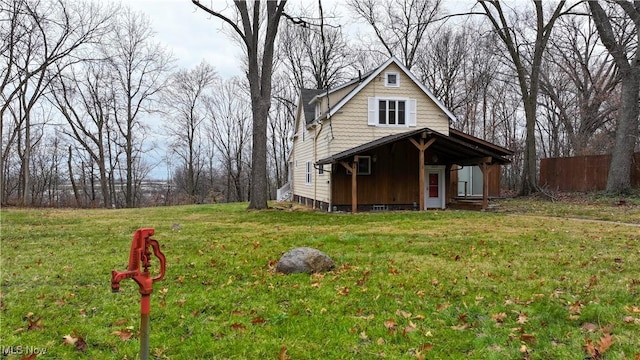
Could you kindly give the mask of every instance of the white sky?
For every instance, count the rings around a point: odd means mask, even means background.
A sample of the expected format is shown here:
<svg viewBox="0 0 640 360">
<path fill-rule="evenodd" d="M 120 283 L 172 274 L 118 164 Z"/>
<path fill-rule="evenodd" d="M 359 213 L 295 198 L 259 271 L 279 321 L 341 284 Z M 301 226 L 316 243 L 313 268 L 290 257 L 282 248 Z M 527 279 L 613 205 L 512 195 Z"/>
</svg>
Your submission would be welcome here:
<svg viewBox="0 0 640 360">
<path fill-rule="evenodd" d="M 194 67 L 203 60 L 214 66 L 220 77 L 225 79 L 235 76 L 242 76 L 241 63 L 242 50 L 238 44 L 222 31 L 222 20 L 210 16 L 202 10 L 197 8 L 190 0 L 109 0 L 116 2 L 120 2 L 134 10 L 144 12 L 151 21 L 151 25 L 156 34 L 155 40 L 165 45 L 173 54 L 179 67 L 188 69 Z M 322 0 L 323 7 L 326 15 L 330 10 L 335 10 L 335 14 L 341 18 L 335 22 L 343 24 L 345 32 L 358 33 L 358 27 L 368 30 L 368 27 L 358 23 L 344 7 L 345 0 Z M 162 135 L 163 131 L 159 128 L 154 131 L 155 146 L 153 153 L 149 154 L 151 162 L 156 163 L 165 156 L 167 138 Z M 295 10 L 301 6 L 317 7 L 317 0 L 289 0 L 287 4 L 290 13 L 295 17 Z M 455 8 L 459 11 L 470 8 L 476 0 L 444 0 L 446 8 Z M 160 163 L 150 174 L 153 179 L 163 179 L 168 177 L 166 164 Z M 205 4 L 215 4 L 217 9 L 226 4 L 225 0 L 200 0 Z"/>
<path fill-rule="evenodd" d="M 126 0 L 122 3 L 138 11 L 145 13 L 151 21 L 152 26 L 156 33 L 156 40 L 164 44 L 173 51 L 178 66 L 188 68 L 194 67 L 204 59 L 216 68 L 219 75 L 224 78 L 242 74 L 240 66 L 240 59 L 242 52 L 238 44 L 221 31 L 222 25 L 222 20 L 212 17 L 197 7 L 189 0 Z M 338 16 L 342 17 L 338 22 L 353 25 L 346 25 L 352 29 L 356 26 L 351 14 L 347 12 L 343 5 L 346 0 L 322 0 L 325 13 L 335 8 Z M 295 16 L 295 10 L 303 4 L 314 8 L 318 6 L 316 0 L 289 0 L 287 4 L 290 13 Z M 476 0 L 444 0 L 446 8 L 470 8 Z M 201 0 L 203 4 L 215 4 L 217 9 L 224 4 L 226 0 Z"/>
</svg>

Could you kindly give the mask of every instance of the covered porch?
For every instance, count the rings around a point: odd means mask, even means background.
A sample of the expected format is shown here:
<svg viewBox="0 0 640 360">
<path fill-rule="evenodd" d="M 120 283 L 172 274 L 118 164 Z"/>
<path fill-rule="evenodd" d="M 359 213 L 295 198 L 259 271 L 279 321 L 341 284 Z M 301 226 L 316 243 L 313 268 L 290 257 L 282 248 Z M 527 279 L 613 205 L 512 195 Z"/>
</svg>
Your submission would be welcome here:
<svg viewBox="0 0 640 360">
<path fill-rule="evenodd" d="M 331 176 L 331 211 L 411 210 L 442 209 L 455 205 L 458 194 L 457 176 L 456 171 L 463 167 L 476 165 L 482 170 L 483 186 L 480 208 L 487 209 L 490 193 L 499 192 L 500 165 L 509 163 L 507 157 L 513 153 L 501 147 L 452 129 L 448 136 L 427 128 L 423 128 L 381 138 L 318 161 L 317 166 L 330 166 Z"/>
</svg>

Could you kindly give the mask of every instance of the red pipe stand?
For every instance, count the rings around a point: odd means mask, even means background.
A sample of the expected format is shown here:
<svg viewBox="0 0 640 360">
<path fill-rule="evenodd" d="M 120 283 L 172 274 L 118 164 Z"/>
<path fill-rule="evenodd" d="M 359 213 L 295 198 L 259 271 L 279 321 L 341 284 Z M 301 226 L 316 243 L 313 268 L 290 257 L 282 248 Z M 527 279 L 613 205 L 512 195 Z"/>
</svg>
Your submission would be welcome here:
<svg viewBox="0 0 640 360">
<path fill-rule="evenodd" d="M 154 235 L 154 229 L 150 228 L 141 228 L 135 232 L 131 245 L 127 270 L 120 272 L 112 270 L 111 283 L 112 292 L 119 292 L 120 288 L 120 281 L 130 278 L 134 280 L 138 285 L 141 296 L 141 304 L 140 311 L 141 315 L 140 330 L 140 360 L 146 360 L 149 358 L 149 336 L 150 326 L 149 322 L 150 304 L 150 296 L 153 291 L 152 283 L 163 279 L 165 275 L 166 259 L 160 248 L 159 243 L 150 237 Z M 152 277 L 149 269 L 151 265 L 150 260 L 152 252 L 149 248 L 153 249 L 153 254 L 157 257 L 160 263 L 160 269 L 159 273 L 156 277 Z"/>
</svg>

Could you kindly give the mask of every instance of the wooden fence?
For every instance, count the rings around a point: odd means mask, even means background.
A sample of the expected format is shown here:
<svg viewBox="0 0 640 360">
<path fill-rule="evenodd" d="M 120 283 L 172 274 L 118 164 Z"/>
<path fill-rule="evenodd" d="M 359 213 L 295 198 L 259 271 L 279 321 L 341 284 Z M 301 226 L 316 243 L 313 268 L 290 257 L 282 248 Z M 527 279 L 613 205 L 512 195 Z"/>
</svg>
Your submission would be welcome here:
<svg viewBox="0 0 640 360">
<path fill-rule="evenodd" d="M 590 156 L 582 156 L 562 158 L 549 158 L 541 159 L 540 166 L 540 177 L 539 182 L 541 186 L 554 191 L 578 191 L 585 192 L 603 190 L 605 189 L 610 165 L 611 155 L 594 155 Z M 635 153 L 632 164 L 631 179 L 632 188 L 640 188 L 640 153 Z"/>
</svg>

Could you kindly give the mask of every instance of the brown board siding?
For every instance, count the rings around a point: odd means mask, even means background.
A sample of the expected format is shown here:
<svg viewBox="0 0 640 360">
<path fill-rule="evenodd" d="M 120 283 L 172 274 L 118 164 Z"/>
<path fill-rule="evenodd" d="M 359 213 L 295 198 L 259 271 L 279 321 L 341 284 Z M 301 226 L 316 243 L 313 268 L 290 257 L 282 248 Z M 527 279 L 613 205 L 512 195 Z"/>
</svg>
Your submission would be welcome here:
<svg viewBox="0 0 640 360">
<path fill-rule="evenodd" d="M 358 204 L 366 206 L 371 205 L 383 204 L 392 207 L 396 205 L 411 205 L 420 203 L 419 174 L 419 153 L 415 146 L 408 141 L 399 141 L 359 155 L 372 157 L 371 175 L 357 175 Z M 351 176 L 341 164 L 333 164 L 332 169 L 332 205 L 351 205 Z M 445 171 L 446 195 L 446 204 L 457 196 L 457 183 L 458 179 L 456 171 L 450 171 L 451 166 L 447 166 Z M 500 196 L 500 165 L 492 165 L 489 174 L 489 196 L 496 197 Z M 426 165 L 444 165 L 446 164 L 434 162 L 438 157 L 428 149 L 425 153 Z"/>
<path fill-rule="evenodd" d="M 583 192 L 605 190 L 611 159 L 611 155 L 592 155 L 590 156 L 582 156 L 562 158 L 551 158 L 541 159 L 540 166 L 540 185 L 551 190 L 558 191 L 579 191 Z M 633 188 L 640 188 L 640 153 L 635 153 L 633 158 L 631 176 L 631 183 Z"/>
<path fill-rule="evenodd" d="M 407 141 L 388 145 L 360 155 L 372 156 L 371 175 L 357 175 L 358 203 L 363 205 L 386 204 L 390 205 L 397 204 L 411 204 L 419 201 L 418 174 L 418 152 L 412 144 Z M 346 169 L 341 164 L 334 164 L 333 168 L 332 181 L 333 194 L 332 203 L 336 205 L 351 205 L 351 175 L 347 175 Z"/>
</svg>

